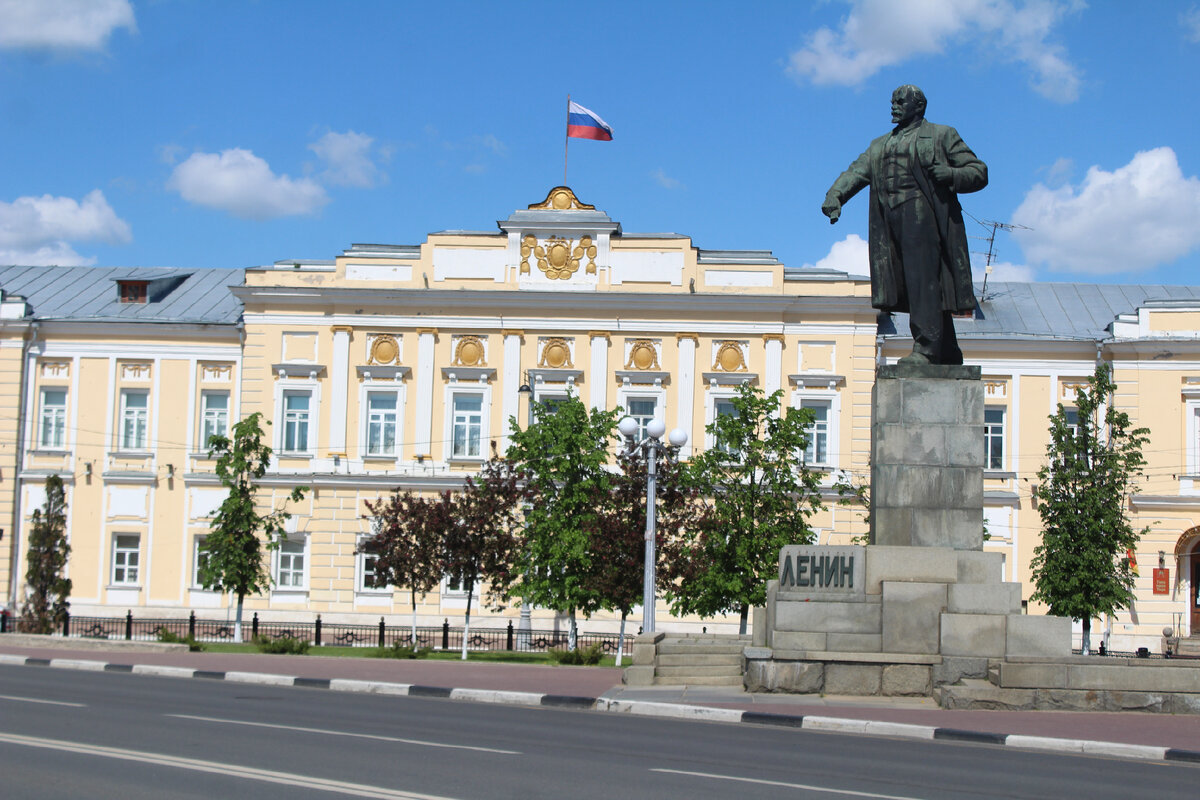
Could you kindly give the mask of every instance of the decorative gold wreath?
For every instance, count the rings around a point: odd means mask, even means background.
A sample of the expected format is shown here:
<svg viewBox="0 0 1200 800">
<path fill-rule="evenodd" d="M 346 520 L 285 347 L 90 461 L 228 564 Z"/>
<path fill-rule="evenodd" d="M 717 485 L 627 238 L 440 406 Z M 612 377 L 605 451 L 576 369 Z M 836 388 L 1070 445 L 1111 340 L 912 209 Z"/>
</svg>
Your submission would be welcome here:
<svg viewBox="0 0 1200 800">
<path fill-rule="evenodd" d="M 395 337 L 389 334 L 381 334 L 375 336 L 371 344 L 369 356 L 369 365 L 391 365 L 399 362 L 400 352 L 400 347 Z"/>
<path fill-rule="evenodd" d="M 728 372 L 746 371 L 747 367 L 742 349 L 739 343 L 735 341 L 725 341 L 720 343 L 714 360 L 713 369 Z"/>
<path fill-rule="evenodd" d="M 486 361 L 484 344 L 479 336 L 469 335 L 461 338 L 456 345 L 452 364 L 456 366 L 466 366 L 471 367 L 484 365 Z"/>
<path fill-rule="evenodd" d="M 573 367 L 571 360 L 570 346 L 567 339 L 560 337 L 555 337 L 546 340 L 542 346 L 538 365 L 539 367 L 555 369 Z"/>
<path fill-rule="evenodd" d="M 545 242 L 545 246 L 541 245 L 533 234 L 528 234 L 522 238 L 520 273 L 530 274 L 529 259 L 531 255 L 536 257 L 538 267 L 550 280 L 567 280 L 578 270 L 582 259 L 587 258 L 586 274 L 596 274 L 595 259 L 598 250 L 590 236 L 583 236 L 576 245 L 571 239 L 559 237 L 549 237 Z"/>
<path fill-rule="evenodd" d="M 650 370 L 659 368 L 658 356 L 657 351 L 652 341 L 648 339 L 640 339 L 634 341 L 631 345 L 625 369 Z"/>
</svg>

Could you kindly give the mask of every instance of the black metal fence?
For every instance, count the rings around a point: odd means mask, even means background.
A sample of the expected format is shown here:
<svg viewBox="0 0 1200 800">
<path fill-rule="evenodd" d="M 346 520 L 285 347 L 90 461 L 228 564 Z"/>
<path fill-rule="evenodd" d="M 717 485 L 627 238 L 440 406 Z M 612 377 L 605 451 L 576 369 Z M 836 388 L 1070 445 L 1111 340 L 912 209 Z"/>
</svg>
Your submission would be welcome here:
<svg viewBox="0 0 1200 800">
<path fill-rule="evenodd" d="M 194 612 L 182 619 L 154 618 L 135 618 L 130 610 L 124 617 L 66 616 L 58 633 L 67 637 L 156 641 L 164 630 L 179 637 L 190 637 L 200 642 L 227 642 L 233 639 L 234 627 L 231 621 L 198 618 Z M 263 621 L 256 614 L 242 627 L 245 638 L 261 636 L 273 639 L 289 637 L 307 641 L 316 646 L 387 647 L 395 643 L 407 644 L 412 641 L 412 625 L 388 625 L 382 616 L 377 625 L 324 623 L 319 615 L 311 622 Z M 541 652 L 568 647 L 568 633 L 564 630 L 519 630 L 510 620 L 505 628 L 471 627 L 467 636 L 467 650 Z M 448 619 L 440 626 L 417 626 L 415 633 L 417 646 L 443 650 L 462 649 L 464 629 L 450 625 Z M 578 632 L 577 647 L 586 648 L 599 643 L 604 654 L 615 654 L 618 647 L 618 635 Z M 0 614 L 0 634 L 16 631 L 14 621 L 6 614 Z M 624 644 L 624 655 L 632 654 L 633 635 L 627 633 Z"/>
</svg>

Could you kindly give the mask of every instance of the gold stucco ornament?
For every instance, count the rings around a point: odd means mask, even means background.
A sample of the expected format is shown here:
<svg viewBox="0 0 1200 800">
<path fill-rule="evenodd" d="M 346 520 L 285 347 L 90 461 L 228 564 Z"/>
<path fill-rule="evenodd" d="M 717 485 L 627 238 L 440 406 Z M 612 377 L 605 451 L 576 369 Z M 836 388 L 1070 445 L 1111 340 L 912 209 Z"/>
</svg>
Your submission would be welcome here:
<svg viewBox="0 0 1200 800">
<path fill-rule="evenodd" d="M 547 340 L 542 349 L 539 366 L 557 369 L 571 366 L 570 346 L 566 339 L 556 337 Z"/>
<path fill-rule="evenodd" d="M 390 365 L 396 363 L 399 355 L 399 347 L 395 337 L 388 335 L 380 335 L 371 343 L 369 363 L 375 365 Z"/>
</svg>

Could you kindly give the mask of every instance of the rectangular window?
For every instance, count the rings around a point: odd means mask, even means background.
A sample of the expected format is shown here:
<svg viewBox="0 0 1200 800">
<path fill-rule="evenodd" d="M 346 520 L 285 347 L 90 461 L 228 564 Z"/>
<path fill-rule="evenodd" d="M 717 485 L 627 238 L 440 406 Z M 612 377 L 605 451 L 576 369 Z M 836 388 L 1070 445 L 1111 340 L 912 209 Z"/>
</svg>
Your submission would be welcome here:
<svg viewBox="0 0 1200 800">
<path fill-rule="evenodd" d="M 655 418 L 657 402 L 654 398 L 646 398 L 630 397 L 627 402 L 627 409 L 628 415 L 637 422 L 638 427 L 634 438 L 636 442 L 641 442 L 647 437 L 647 425 Z"/>
<path fill-rule="evenodd" d="M 992 470 L 1001 470 L 1004 466 L 1005 408 L 986 408 L 984 424 L 985 450 L 985 469 Z"/>
<path fill-rule="evenodd" d="M 731 398 L 715 398 L 713 402 L 714 416 L 714 422 L 719 418 L 723 416 L 737 416 L 737 411 Z M 728 443 L 714 440 L 714 446 L 720 449 L 731 453 L 736 452 L 736 448 Z"/>
<path fill-rule="evenodd" d="M 311 394 L 306 392 L 289 392 L 284 394 L 284 413 L 283 452 L 307 452 L 309 448 L 309 430 Z"/>
<path fill-rule="evenodd" d="M 478 458 L 482 455 L 481 441 L 482 433 L 482 395 L 475 393 L 469 394 L 454 394 L 452 401 L 453 410 L 452 457 Z"/>
<path fill-rule="evenodd" d="M 284 540 L 278 552 L 278 564 L 277 587 L 282 588 L 303 588 L 305 584 L 305 545 L 303 541 Z"/>
<path fill-rule="evenodd" d="M 829 451 L 830 425 L 830 403 L 826 401 L 801 400 L 801 408 L 810 409 L 814 415 L 814 421 L 806 431 L 809 437 L 809 442 L 804 454 L 804 460 L 806 464 L 815 465 L 826 465 L 830 464 Z"/>
<path fill-rule="evenodd" d="M 39 433 L 38 442 L 40 447 L 47 448 L 62 448 L 65 442 L 66 403 L 67 389 L 47 389 L 41 390 L 41 404 L 39 422 Z"/>
<path fill-rule="evenodd" d="M 124 303 L 143 304 L 147 303 L 148 297 L 148 281 L 130 280 L 118 280 L 119 292 L 119 302 Z"/>
<path fill-rule="evenodd" d="M 140 545 L 140 537 L 136 534 L 116 534 L 113 539 L 112 580 L 112 585 L 137 585 L 139 580 Z"/>
<path fill-rule="evenodd" d="M 217 435 L 224 436 L 228 433 L 229 392 L 215 392 L 205 391 L 201 395 L 202 432 L 201 443 L 202 449 L 207 449 L 212 436 Z"/>
<path fill-rule="evenodd" d="M 146 450 L 148 445 L 148 415 L 149 411 L 148 392 L 144 390 L 123 390 L 121 394 L 121 428 L 120 447 L 124 450 Z"/>
<path fill-rule="evenodd" d="M 1073 437 L 1079 436 L 1079 413 L 1077 408 L 1065 408 L 1066 425 Z"/>
<path fill-rule="evenodd" d="M 196 587 L 202 586 L 200 574 L 202 568 L 207 559 L 207 554 L 202 552 L 204 542 L 206 537 L 202 536 L 198 536 L 194 538 L 193 556 L 193 564 L 192 585 Z"/>
<path fill-rule="evenodd" d="M 372 392 L 368 394 L 367 433 L 367 454 L 372 455 L 394 455 L 396 450 L 397 414 L 397 394 L 393 392 Z"/>
</svg>

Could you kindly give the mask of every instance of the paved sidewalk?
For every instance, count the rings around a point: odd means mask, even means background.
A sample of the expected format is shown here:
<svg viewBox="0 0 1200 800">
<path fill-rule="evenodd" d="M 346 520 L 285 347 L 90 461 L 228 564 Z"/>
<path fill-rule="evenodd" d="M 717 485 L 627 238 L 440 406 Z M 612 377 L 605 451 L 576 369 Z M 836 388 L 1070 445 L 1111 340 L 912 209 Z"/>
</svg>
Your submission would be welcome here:
<svg viewBox="0 0 1200 800">
<path fill-rule="evenodd" d="M 534 705 L 562 705 L 630 713 L 781 725 L 842 732 L 958 739 L 1063 751 L 1096 752 L 1140 758 L 1156 758 L 1200 762 L 1200 716 L 1141 713 L 942 710 L 927 698 L 874 698 L 747 694 L 736 687 L 624 687 L 620 669 L 446 661 L 174 652 L 170 653 L 129 652 L 120 648 L 14 647 L 0 640 L 0 663 L 32 663 L 45 666 L 116 671 L 130 671 L 346 690 L 445 697 Z"/>
</svg>

